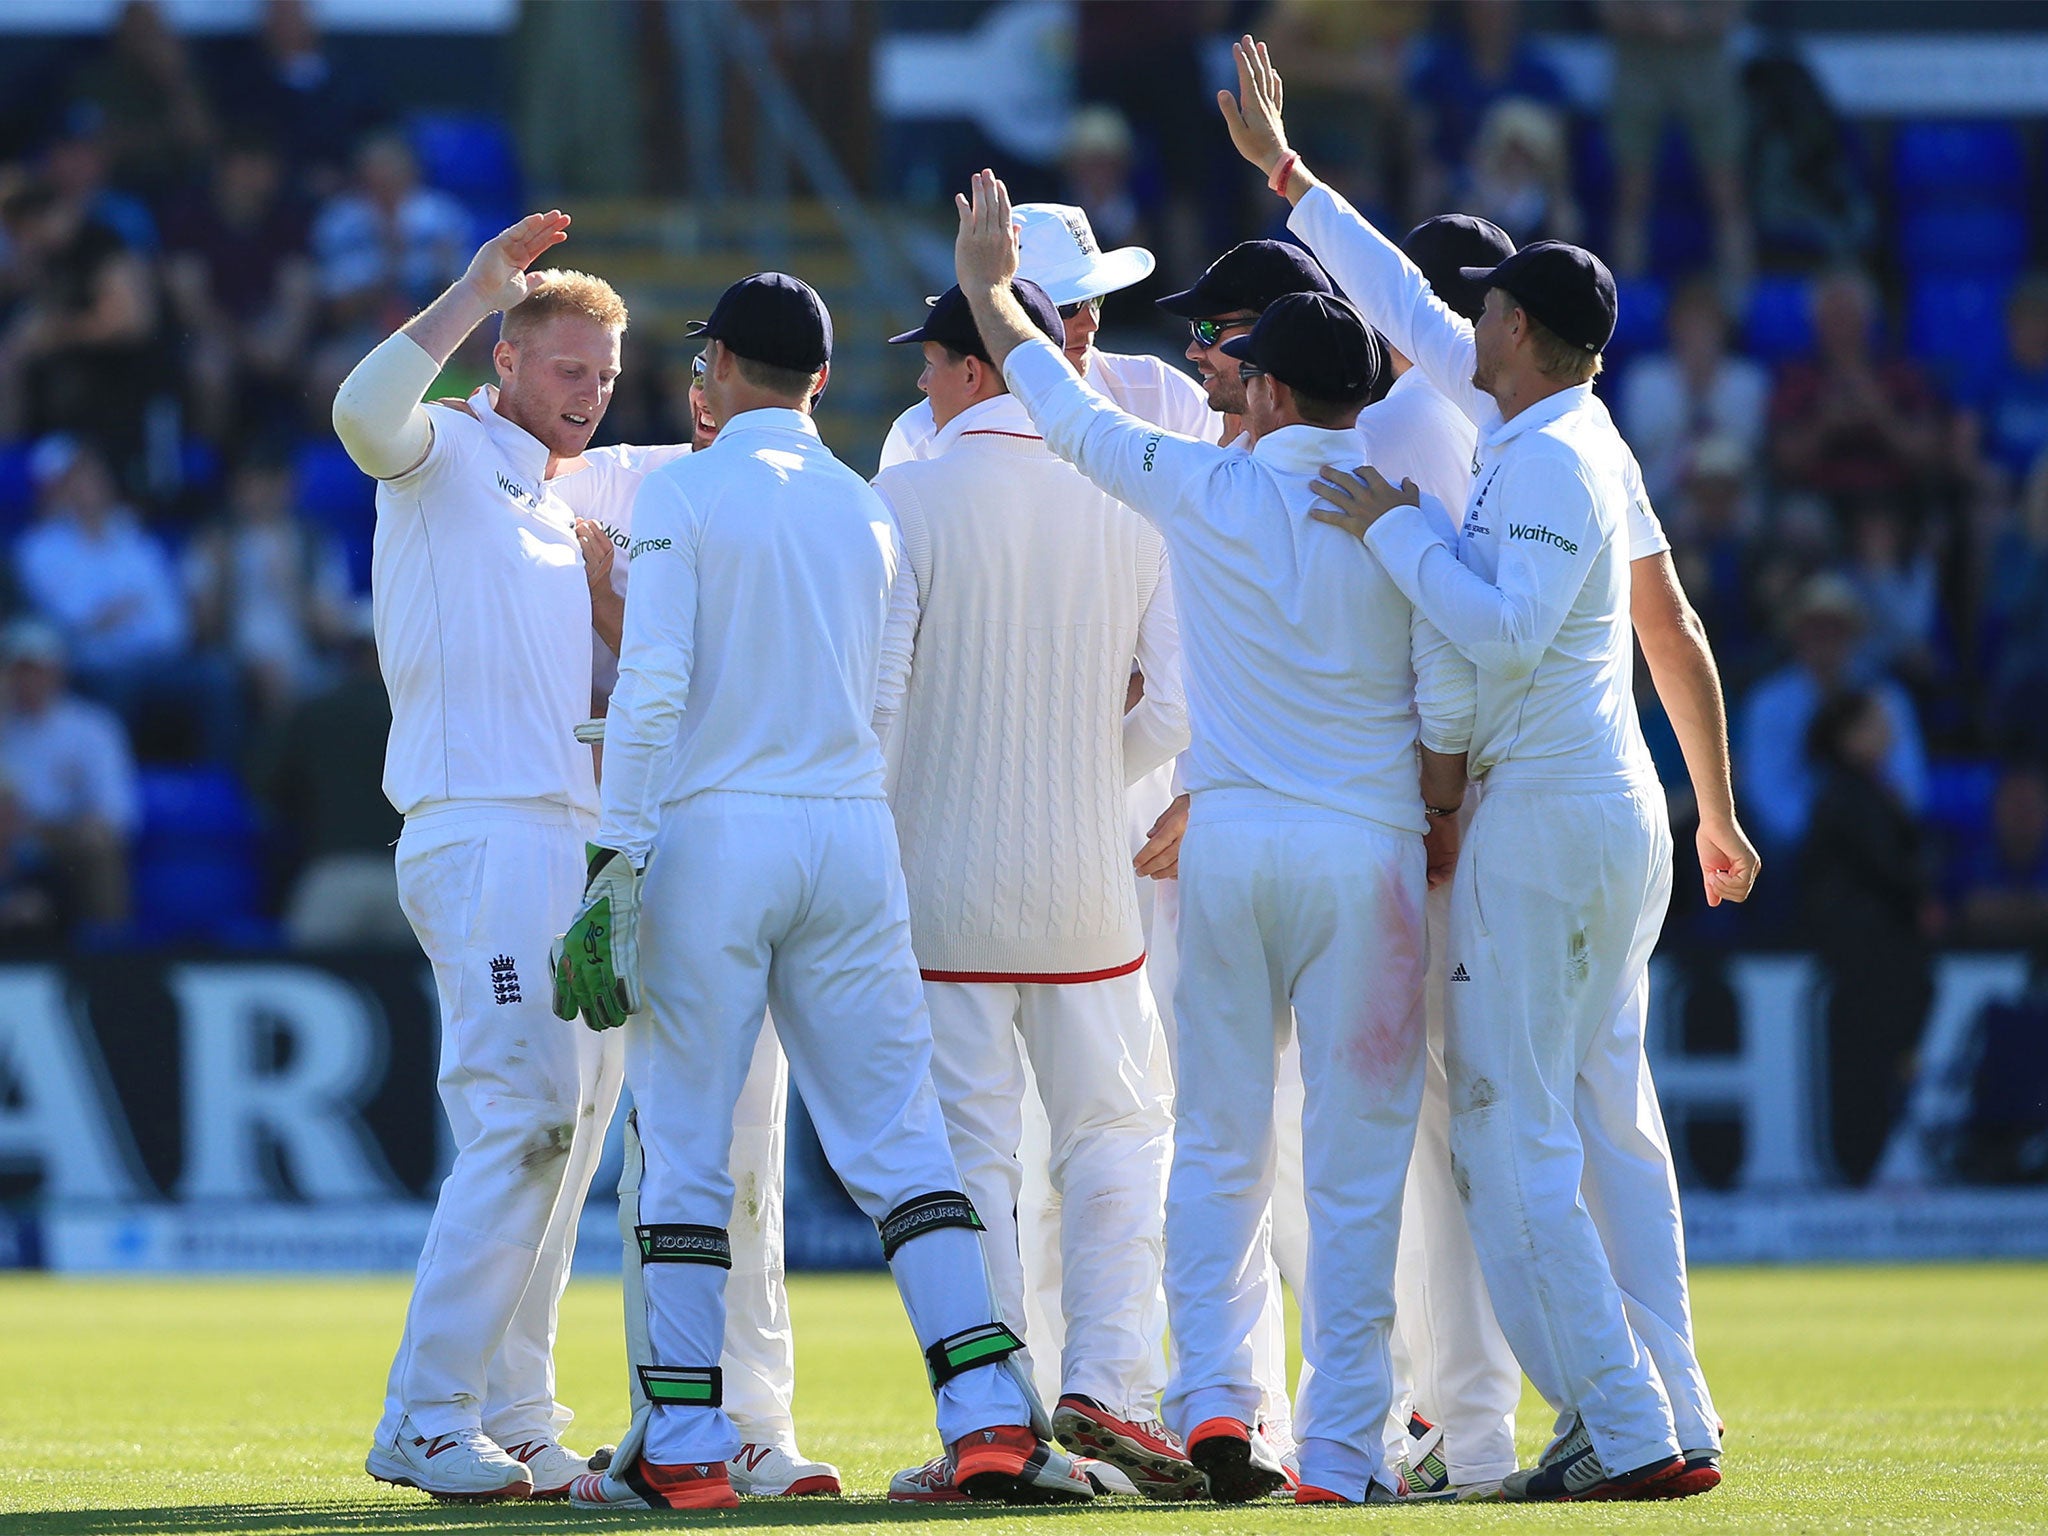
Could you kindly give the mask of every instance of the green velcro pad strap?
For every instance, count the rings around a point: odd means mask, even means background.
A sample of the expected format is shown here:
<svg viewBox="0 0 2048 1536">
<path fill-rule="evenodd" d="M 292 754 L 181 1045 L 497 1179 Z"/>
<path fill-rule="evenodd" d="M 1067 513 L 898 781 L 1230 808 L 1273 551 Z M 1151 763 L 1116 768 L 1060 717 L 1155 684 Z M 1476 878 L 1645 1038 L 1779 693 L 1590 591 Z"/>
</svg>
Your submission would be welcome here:
<svg viewBox="0 0 2048 1536">
<path fill-rule="evenodd" d="M 942 1338 L 924 1352 L 933 1391 L 962 1373 L 997 1362 L 1022 1349 L 1024 1341 L 1003 1323 L 990 1323 Z"/>
<path fill-rule="evenodd" d="M 888 1263 L 907 1240 L 939 1228 L 954 1227 L 979 1232 L 985 1229 L 969 1198 L 961 1191 L 939 1191 L 906 1201 L 893 1210 L 877 1224 L 883 1247 L 884 1260 Z"/>
<path fill-rule="evenodd" d="M 656 1406 L 720 1407 L 723 1401 L 722 1368 L 685 1368 L 661 1366 L 640 1366 L 636 1368 L 643 1393 L 650 1403 Z"/>
<path fill-rule="evenodd" d="M 732 1268 L 731 1244 L 726 1229 L 711 1226 L 684 1224 L 636 1225 L 635 1231 L 642 1263 L 689 1263 L 710 1265 L 728 1270 Z"/>
</svg>

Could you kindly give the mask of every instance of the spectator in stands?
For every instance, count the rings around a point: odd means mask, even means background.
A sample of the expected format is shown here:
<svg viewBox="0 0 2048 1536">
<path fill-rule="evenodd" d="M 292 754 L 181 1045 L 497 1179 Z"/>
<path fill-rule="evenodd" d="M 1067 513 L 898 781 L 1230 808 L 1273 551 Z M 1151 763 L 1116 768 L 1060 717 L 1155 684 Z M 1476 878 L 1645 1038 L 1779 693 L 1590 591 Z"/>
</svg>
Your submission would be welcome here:
<svg viewBox="0 0 2048 1536">
<path fill-rule="evenodd" d="M 1717 271 L 1724 293 L 1733 304 L 1745 293 L 1753 267 L 1753 240 L 1742 178 L 1745 100 L 1728 40 L 1745 7 L 1741 0 L 1601 0 L 1600 13 L 1613 47 L 1613 81 L 1609 104 L 1609 132 L 1617 177 L 1612 247 L 1616 272 L 1626 277 L 1646 272 L 1650 261 L 1649 220 L 1664 122 L 1674 118 L 1683 126 L 1713 213 Z"/>
<path fill-rule="evenodd" d="M 1992 541 L 1986 582 L 1984 650 L 1990 659 L 1991 681 L 1989 712 L 1995 746 L 2048 759 L 2048 452 L 2044 452 L 2029 476 L 2014 515 Z"/>
<path fill-rule="evenodd" d="M 212 112 L 183 43 L 152 0 L 128 0 L 119 13 L 104 51 L 83 66 L 71 83 L 72 98 L 93 104 L 103 115 L 115 178 L 122 186 L 154 196 L 174 189 L 197 171 L 214 138 Z"/>
<path fill-rule="evenodd" d="M 1787 37 L 1750 60 L 1744 72 L 1750 123 L 1747 179 L 1757 240 L 1767 249 L 1831 264 L 1854 263 L 1865 255 L 1876 227 L 1874 205 L 1841 120 L 1794 41 Z"/>
<path fill-rule="evenodd" d="M 389 706 L 364 612 L 346 646 L 346 673 L 333 687 L 301 702 L 277 729 L 263 754 L 255 782 L 275 830 L 289 835 L 301 866 L 291 888 L 284 922 L 293 949 L 361 947 L 412 949 L 416 942 L 400 906 L 392 847 L 402 823 L 381 792 L 382 760 L 390 723 Z"/>
<path fill-rule="evenodd" d="M 1129 124 L 1120 111 L 1106 104 L 1093 104 L 1076 111 L 1069 124 L 1062 159 L 1063 182 L 1062 201 L 1088 209 L 1091 227 L 1105 249 L 1134 244 L 1150 246 L 1157 237 L 1149 226 L 1149 212 L 1135 174 L 1135 141 Z"/>
<path fill-rule="evenodd" d="M 1684 478 L 1676 494 L 1660 502 L 1677 567 L 1686 592 L 1708 633 L 1724 677 L 1731 681 L 1748 676 L 1754 661 L 1756 626 L 1751 600 L 1757 525 L 1755 461 L 1733 437 L 1713 436 L 1701 439 L 1691 451 Z"/>
<path fill-rule="evenodd" d="M 2048 776 L 2036 762 L 2013 762 L 2003 768 L 1993 795 L 1989 836 L 1970 838 L 1961 845 L 1950 870 L 1951 937 L 1961 941 L 1997 945 L 2048 946 Z"/>
<path fill-rule="evenodd" d="M 1838 1170 L 1850 1184 L 1865 1184 L 1875 1169 L 1901 1104 L 1932 992 L 1932 965 L 1928 941 L 1938 925 L 1925 840 L 1914 811 L 1900 798 L 1888 775 L 1893 717 L 1882 699 L 1871 690 L 1848 690 L 1827 700 L 1813 716 L 1806 746 L 1817 786 L 1810 832 L 1801 865 L 1807 934 L 1827 976 L 1828 1099 L 1831 1143 Z"/>
<path fill-rule="evenodd" d="M 7 783 L 11 830 L 29 838 L 68 888 L 71 909 L 87 921 L 116 925 L 128 918 L 129 850 L 140 819 L 136 774 L 125 730 L 114 713 L 67 691 L 62 639 L 51 626 L 31 618 L 11 624 L 0 642 L 0 659 L 6 666 L 6 714 L 0 721 L 0 771 Z"/>
<path fill-rule="evenodd" d="M 161 717 L 179 735 L 198 728 L 200 750 L 219 760 L 231 760 L 239 737 L 239 703 L 232 671 L 215 657 L 187 654 L 189 627 L 181 592 L 167 551 L 120 499 L 106 461 L 95 449 L 69 437 L 51 436 L 37 444 L 29 466 L 38 494 L 38 517 L 13 551 L 19 585 L 29 606 L 59 630 L 82 691 L 116 708 L 133 731 L 148 717 Z"/>
<path fill-rule="evenodd" d="M 62 946 L 69 921 L 62 886 L 43 851 L 28 831 L 14 786 L 0 776 L 0 955 L 46 960 Z"/>
<path fill-rule="evenodd" d="M 1938 469 L 1944 448 L 1938 403 L 1921 369 L 1901 358 L 1877 355 L 1878 292 L 1867 275 L 1852 269 L 1839 269 L 1817 282 L 1812 295 L 1817 354 L 1786 366 L 1772 404 L 1773 455 L 1777 469 L 1790 485 L 1838 499 L 1873 493 L 1905 494 L 1913 491 Z"/>
<path fill-rule="evenodd" d="M 263 717 L 276 716 L 323 679 L 323 652 L 341 639 L 353 610 L 348 568 L 338 543 L 295 515 L 293 474 L 289 462 L 273 450 L 247 453 L 230 475 L 227 515 L 196 535 L 185 556 L 186 583 L 197 638 L 202 646 L 218 646 L 237 662 Z"/>
<path fill-rule="evenodd" d="M 306 251 L 306 211 L 285 190 L 282 163 L 266 139 L 239 133 L 231 138 L 213 168 L 206 191 L 189 194 L 168 219 L 166 284 L 185 337 L 186 378 L 197 426 L 218 443 L 283 430 L 298 419 L 305 355 L 317 309 L 316 273 Z"/>
<path fill-rule="evenodd" d="M 1319 0 L 1276 0 L 1261 23 L 1273 54 L 1290 60 L 1286 79 L 1288 126 L 1293 143 L 1329 182 L 1361 209 L 1382 211 L 1388 222 L 1405 227 L 1415 206 L 1416 126 L 1405 87 L 1408 48 L 1428 20 L 1428 7 L 1413 0 L 1386 0 L 1374 5 L 1331 5 Z"/>
<path fill-rule="evenodd" d="M 2023 480 L 2037 459 L 2048 449 L 2048 272 L 2034 272 L 2015 284 L 2005 309 L 2005 357 L 1980 378 L 1966 381 L 1962 392 L 1980 421 L 1982 448 L 2015 483 Z"/>
<path fill-rule="evenodd" d="M 91 103 L 76 103 L 66 115 L 64 127 L 46 149 L 43 159 L 43 173 L 62 201 L 80 208 L 86 217 L 105 225 L 119 235 L 128 248 L 149 257 L 161 246 L 156 221 L 147 204 L 134 195 L 111 185 L 109 156 L 100 110 Z"/>
<path fill-rule="evenodd" d="M 340 191 L 346 179 L 353 148 L 376 116 L 376 105 L 365 80 L 337 69 L 327 53 L 310 5 L 303 0 L 266 0 L 256 37 L 230 58 L 221 99 L 232 104 L 233 116 L 279 150 L 294 183 L 320 199 Z"/>
<path fill-rule="evenodd" d="M 0 331 L 0 438 L 53 432 L 84 433 L 107 445 L 130 476 L 138 471 L 147 407 L 159 387 L 159 316 L 153 275 L 144 258 L 78 201 L 65 198 L 49 180 L 35 180 L 13 192 L 0 207 L 0 218 L 27 293 Z"/>
<path fill-rule="evenodd" d="M 1845 575 L 1856 592 L 1867 622 L 1853 670 L 1862 677 L 1890 673 L 1920 691 L 1934 683 L 1936 670 L 1934 646 L 1940 615 L 1939 570 L 1924 528 L 1913 531 L 1894 500 L 1880 495 L 1858 499 L 1851 516 L 1851 540 Z"/>
<path fill-rule="evenodd" d="M 1498 224 L 1521 245 L 1543 238 L 1577 242 L 1582 233 L 1580 214 L 1571 189 L 1569 156 L 1564 117 L 1557 110 L 1524 97 L 1503 97 L 1487 109 L 1473 146 L 1464 206 Z"/>
<path fill-rule="evenodd" d="M 1708 435 L 1722 440 L 1752 464 L 1761 458 L 1770 396 L 1769 378 L 1761 365 L 1728 351 L 1729 324 L 1714 281 L 1697 275 L 1680 286 L 1670 302 L 1666 322 L 1670 350 L 1639 358 L 1623 376 L 1620 421 L 1640 464 L 1653 503 L 1662 507 L 1686 479 L 1692 454 Z"/>
<path fill-rule="evenodd" d="M 328 328 L 335 333 L 336 345 L 356 357 L 366 350 L 362 337 L 387 335 L 460 275 L 475 241 L 470 216 L 457 199 L 421 184 L 416 161 L 404 138 L 386 133 L 366 139 L 356 155 L 354 186 L 335 195 L 319 210 L 311 235 Z"/>
<path fill-rule="evenodd" d="M 1805 841 L 1817 789 L 1807 746 L 1809 730 L 1823 704 L 1860 683 L 1852 666 L 1866 617 L 1854 588 L 1840 575 L 1829 573 L 1814 577 L 1800 590 L 1787 621 L 1792 660 L 1753 688 L 1740 714 L 1739 746 L 1745 798 L 1766 851 L 1790 852 Z M 1926 799 L 1926 757 L 1913 704 L 1898 683 L 1882 677 L 1868 680 L 1867 689 L 1887 717 L 1886 751 L 1880 768 L 1889 790 L 1907 811 L 1917 814 Z"/>
<path fill-rule="evenodd" d="M 1409 95 L 1420 121 L 1419 135 L 1425 147 L 1417 204 L 1425 214 L 1460 205 L 1470 191 L 1464 176 L 1483 118 L 1496 101 L 1510 96 L 1530 100 L 1564 111 L 1569 105 L 1562 78 L 1521 29 L 1520 0 L 1473 0 L 1452 8 L 1457 24 L 1433 34 L 1424 44 L 1409 83 Z"/>
</svg>

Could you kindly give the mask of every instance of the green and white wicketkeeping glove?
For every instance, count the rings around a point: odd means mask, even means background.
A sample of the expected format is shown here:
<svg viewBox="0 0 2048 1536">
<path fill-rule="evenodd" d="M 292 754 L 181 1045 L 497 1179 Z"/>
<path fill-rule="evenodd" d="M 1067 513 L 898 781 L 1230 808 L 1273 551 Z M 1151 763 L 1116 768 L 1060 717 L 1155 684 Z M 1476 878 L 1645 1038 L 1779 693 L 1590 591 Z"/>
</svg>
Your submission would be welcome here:
<svg viewBox="0 0 2048 1536">
<path fill-rule="evenodd" d="M 596 1031 L 618 1027 L 644 1006 L 637 944 L 640 878 L 625 853 L 588 844 L 589 872 L 582 906 L 565 933 L 556 940 L 551 956 L 554 1013 L 566 1021 L 581 1015 L 586 1025 Z"/>
</svg>

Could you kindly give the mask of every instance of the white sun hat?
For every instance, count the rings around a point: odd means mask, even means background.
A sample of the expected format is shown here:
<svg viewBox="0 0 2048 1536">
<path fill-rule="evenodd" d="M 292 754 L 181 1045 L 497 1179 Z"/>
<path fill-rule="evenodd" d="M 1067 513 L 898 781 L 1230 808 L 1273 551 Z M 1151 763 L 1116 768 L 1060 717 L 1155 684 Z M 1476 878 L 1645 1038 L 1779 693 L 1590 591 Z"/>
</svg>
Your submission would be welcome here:
<svg viewBox="0 0 2048 1536">
<path fill-rule="evenodd" d="M 1026 203 L 1013 208 L 1013 221 L 1019 233 L 1021 276 L 1039 284 L 1055 304 L 1062 306 L 1101 296 L 1139 283 L 1152 273 L 1156 260 L 1151 252 L 1136 245 L 1102 253 L 1084 210 L 1076 206 L 1047 203 Z"/>
</svg>

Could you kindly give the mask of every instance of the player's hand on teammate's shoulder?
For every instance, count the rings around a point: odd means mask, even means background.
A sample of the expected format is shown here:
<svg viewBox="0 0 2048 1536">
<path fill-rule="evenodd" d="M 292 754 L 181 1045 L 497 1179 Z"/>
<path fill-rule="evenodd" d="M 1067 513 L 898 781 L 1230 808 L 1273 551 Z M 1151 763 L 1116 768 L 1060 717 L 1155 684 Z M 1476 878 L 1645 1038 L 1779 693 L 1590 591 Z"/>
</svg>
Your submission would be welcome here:
<svg viewBox="0 0 2048 1536">
<path fill-rule="evenodd" d="M 1413 479 L 1404 479 L 1397 488 L 1369 464 L 1350 471 L 1327 465 L 1312 487 L 1319 495 L 1309 514 L 1313 519 L 1340 528 L 1361 540 L 1376 521 L 1400 505 L 1420 506 L 1420 492 Z"/>
<path fill-rule="evenodd" d="M 527 270 L 543 253 L 566 239 L 571 217 L 557 209 L 530 214 L 480 247 L 465 272 L 464 281 L 490 312 L 510 309 L 528 297 L 542 279 Z"/>
</svg>

